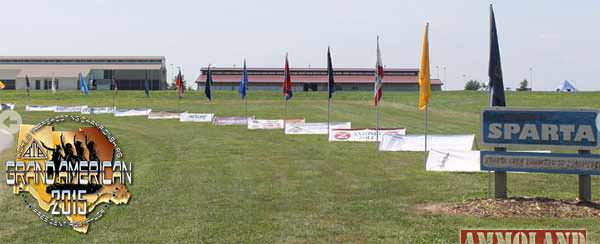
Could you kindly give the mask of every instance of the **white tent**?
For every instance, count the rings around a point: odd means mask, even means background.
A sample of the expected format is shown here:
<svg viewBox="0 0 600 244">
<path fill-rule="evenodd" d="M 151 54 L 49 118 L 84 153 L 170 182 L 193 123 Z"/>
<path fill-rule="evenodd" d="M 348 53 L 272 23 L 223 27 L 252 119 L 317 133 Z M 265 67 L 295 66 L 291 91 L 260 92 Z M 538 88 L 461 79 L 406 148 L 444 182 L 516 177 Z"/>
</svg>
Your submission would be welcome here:
<svg viewBox="0 0 600 244">
<path fill-rule="evenodd" d="M 576 88 L 570 81 L 566 80 L 564 82 L 556 88 L 556 91 L 563 92 L 576 92 L 577 90 Z"/>
</svg>

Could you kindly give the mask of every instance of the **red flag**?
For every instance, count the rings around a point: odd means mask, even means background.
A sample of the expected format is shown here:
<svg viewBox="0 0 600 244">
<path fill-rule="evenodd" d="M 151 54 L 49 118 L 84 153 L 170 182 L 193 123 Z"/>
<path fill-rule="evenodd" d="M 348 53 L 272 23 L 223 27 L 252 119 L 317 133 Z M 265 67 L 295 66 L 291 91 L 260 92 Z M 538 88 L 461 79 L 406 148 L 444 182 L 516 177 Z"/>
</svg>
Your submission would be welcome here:
<svg viewBox="0 0 600 244">
<path fill-rule="evenodd" d="M 181 72 L 181 70 L 179 70 L 176 80 L 176 85 L 178 92 L 178 98 L 182 98 L 184 93 L 184 86 L 185 86 Z"/>
<path fill-rule="evenodd" d="M 283 92 L 283 94 L 286 100 L 287 100 L 291 99 L 293 95 L 292 88 L 292 84 L 290 72 L 289 68 L 288 57 L 287 52 L 285 61 L 284 72 Z"/>
<path fill-rule="evenodd" d="M 374 106 L 378 106 L 381 100 L 383 95 L 382 92 L 382 85 L 384 74 L 384 70 L 381 58 L 381 53 L 379 45 L 379 37 L 377 37 L 377 59 L 375 73 L 374 95 Z"/>
</svg>

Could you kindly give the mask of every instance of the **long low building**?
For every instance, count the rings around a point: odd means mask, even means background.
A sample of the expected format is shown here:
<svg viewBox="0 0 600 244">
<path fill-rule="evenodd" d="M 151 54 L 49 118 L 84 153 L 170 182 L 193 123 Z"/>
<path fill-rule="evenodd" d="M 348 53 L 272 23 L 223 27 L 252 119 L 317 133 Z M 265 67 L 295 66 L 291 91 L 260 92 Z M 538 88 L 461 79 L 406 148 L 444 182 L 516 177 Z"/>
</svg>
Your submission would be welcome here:
<svg viewBox="0 0 600 244">
<path fill-rule="evenodd" d="M 143 90 L 147 80 L 150 90 L 167 89 L 165 58 L 161 56 L 0 56 L 0 80 L 6 85 L 6 89 L 26 89 L 26 76 L 30 81 L 30 89 L 35 90 L 47 90 L 52 88 L 51 85 L 53 78 L 58 90 L 78 89 L 80 85 L 79 80 L 80 72 L 89 83 L 90 89 L 107 90 L 113 88 L 112 83 L 113 78 L 121 90 Z"/>
<path fill-rule="evenodd" d="M 375 71 L 369 68 L 335 68 L 334 73 L 337 91 L 372 91 L 373 87 Z M 328 78 L 327 69 L 323 68 L 291 68 L 290 71 L 292 77 L 293 91 L 322 91 L 327 90 Z M 386 68 L 384 72 L 383 86 L 385 91 L 413 91 L 418 90 L 418 69 L 394 69 Z M 249 90 L 281 90 L 284 72 L 282 68 L 248 68 Z M 220 90 L 234 90 L 238 89 L 242 72 L 242 68 L 211 68 L 213 83 L 213 89 Z M 199 76 L 195 82 L 200 86 L 204 86 L 208 68 L 203 67 Z M 431 79 L 431 86 L 432 90 L 441 90 L 442 81 L 438 79 Z"/>
</svg>

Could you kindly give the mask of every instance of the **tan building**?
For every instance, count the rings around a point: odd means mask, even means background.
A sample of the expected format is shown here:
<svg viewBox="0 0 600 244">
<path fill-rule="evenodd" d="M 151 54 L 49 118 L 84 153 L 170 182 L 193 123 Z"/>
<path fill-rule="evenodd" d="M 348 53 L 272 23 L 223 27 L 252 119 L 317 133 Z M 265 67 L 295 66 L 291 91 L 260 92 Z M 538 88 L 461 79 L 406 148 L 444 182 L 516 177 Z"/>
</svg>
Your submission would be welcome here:
<svg viewBox="0 0 600 244">
<path fill-rule="evenodd" d="M 79 74 L 81 73 L 87 82 L 90 89 L 105 90 L 113 89 L 112 82 L 114 78 L 120 90 L 143 90 L 147 80 L 148 88 L 152 90 L 167 89 L 165 58 L 161 56 L 0 56 L 0 80 L 8 87 L 4 89 L 26 89 L 26 76 L 30 81 L 31 90 L 43 90 L 51 89 L 51 80 L 55 79 L 58 90 L 79 89 Z"/>
</svg>

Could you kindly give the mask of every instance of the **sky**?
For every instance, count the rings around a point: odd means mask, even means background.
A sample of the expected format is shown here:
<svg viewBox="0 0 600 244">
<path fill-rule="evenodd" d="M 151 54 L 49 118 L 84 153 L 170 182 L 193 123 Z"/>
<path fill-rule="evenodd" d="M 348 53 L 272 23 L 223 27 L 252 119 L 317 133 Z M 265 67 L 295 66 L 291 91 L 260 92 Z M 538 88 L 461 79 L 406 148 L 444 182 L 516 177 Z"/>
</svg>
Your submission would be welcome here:
<svg viewBox="0 0 600 244">
<path fill-rule="evenodd" d="M 489 54 L 489 1 L 473 0 L 434 1 L 378 0 L 242 0 L 195 1 L 173 0 L 165 1 L 147 0 L 38 0 L 16 1 L 3 0 L 0 30 L 4 35 L 0 42 L 0 56 L 51 55 L 153 55 L 166 56 L 168 64 L 181 65 L 187 80 L 195 80 L 201 69 L 209 64 L 218 67 L 240 67 L 243 59 L 247 59 L 248 67 L 282 67 L 285 53 L 289 53 L 291 67 L 326 67 L 326 46 L 332 47 L 334 67 L 374 67 L 376 59 L 376 36 L 380 36 L 383 64 L 389 68 L 415 68 L 419 66 L 425 22 L 430 22 L 430 50 L 431 74 L 433 78 L 441 77 L 447 90 L 462 89 L 466 80 L 472 79 L 488 82 L 487 69 Z M 533 78 L 533 90 L 553 90 L 564 80 L 571 80 L 580 90 L 600 90 L 597 73 L 600 69 L 597 59 L 600 53 L 600 34 L 598 30 L 600 1 L 584 0 L 575 1 L 557 0 L 505 0 L 494 2 L 505 82 L 506 87 L 516 88 L 521 80 Z"/>
</svg>

